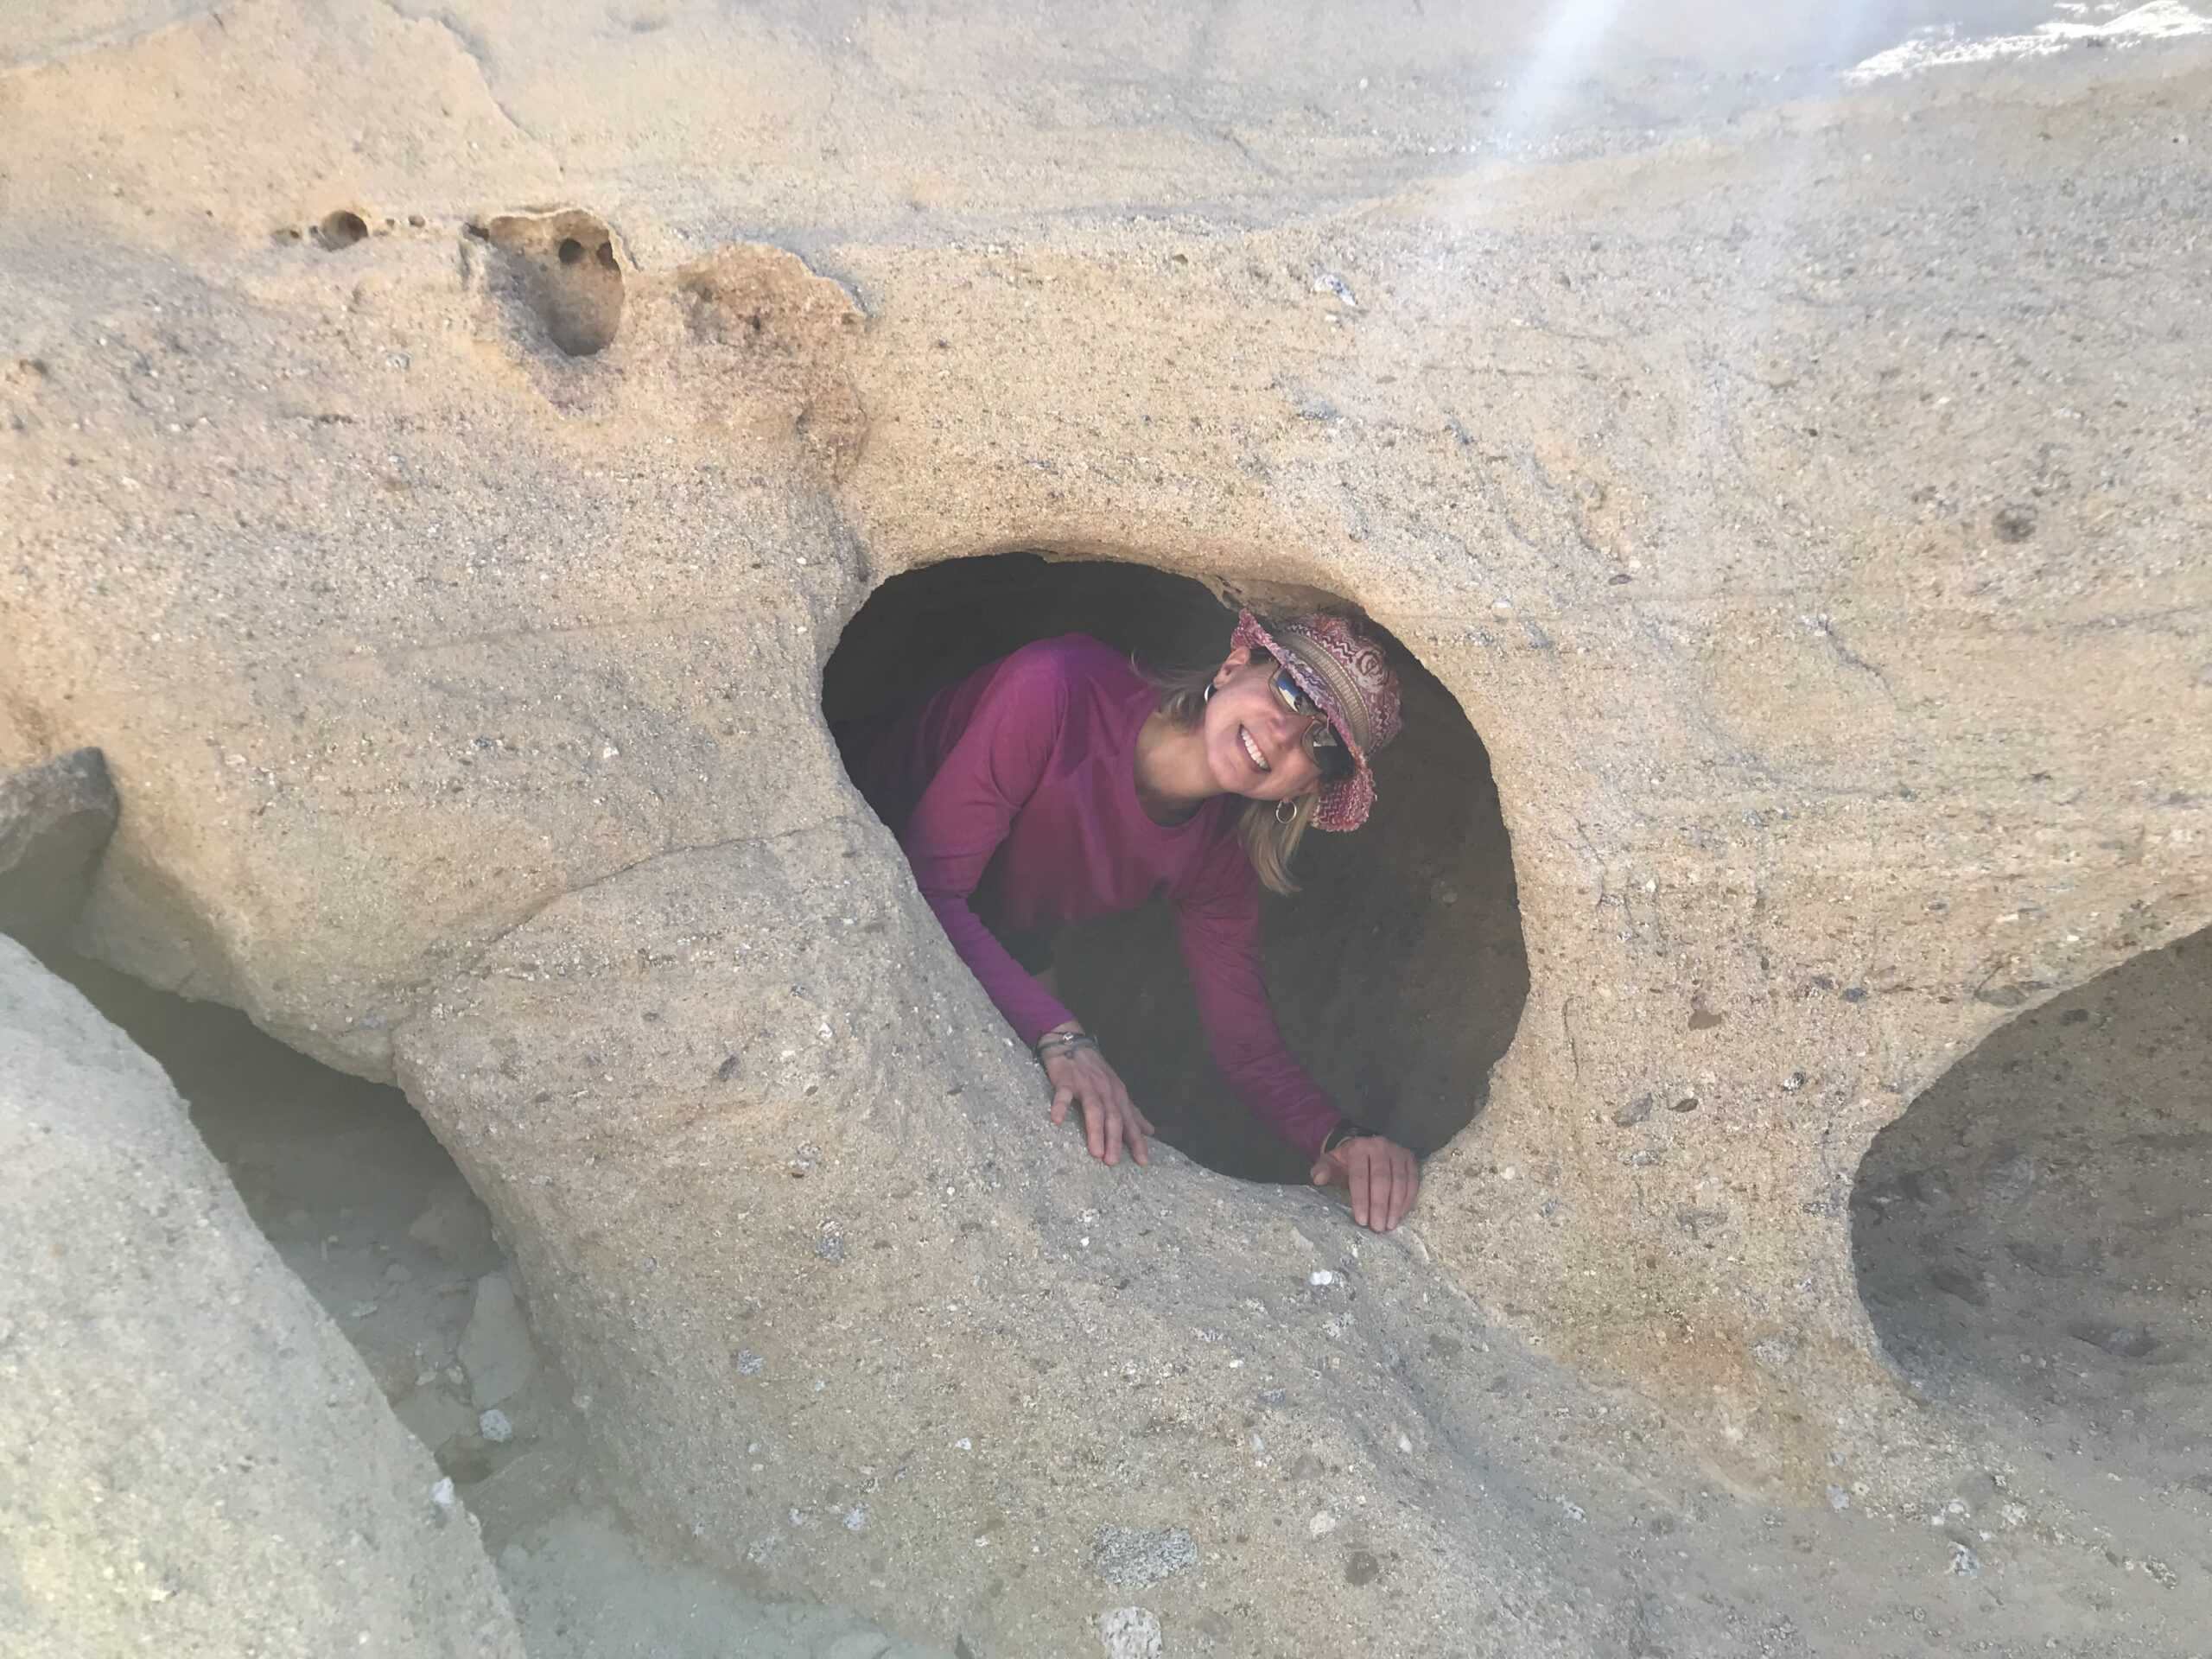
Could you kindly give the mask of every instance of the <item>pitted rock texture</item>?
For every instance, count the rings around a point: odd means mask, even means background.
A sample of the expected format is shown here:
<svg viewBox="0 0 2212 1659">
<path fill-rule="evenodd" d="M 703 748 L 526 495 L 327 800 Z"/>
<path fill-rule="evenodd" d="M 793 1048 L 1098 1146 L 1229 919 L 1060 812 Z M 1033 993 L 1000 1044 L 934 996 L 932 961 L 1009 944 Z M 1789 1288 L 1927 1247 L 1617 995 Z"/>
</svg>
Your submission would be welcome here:
<svg viewBox="0 0 2212 1659">
<path fill-rule="evenodd" d="M 326 1652 L 521 1656 L 520 1640 L 469 1516 L 433 1503 L 437 1466 L 391 1415 L 364 1363 L 252 1224 L 158 1067 L 14 942 L 0 939 L 0 1224 L 18 1244 L 0 1301 L 0 1420 L 7 1448 L 0 1510 L 10 1567 L 0 1620 L 10 1653 L 29 1659 L 154 1651 L 189 1656 Z"/>
<path fill-rule="evenodd" d="M 1200 1564 L 1146 1592 L 1167 1634 L 1264 1652 L 1420 1649 L 1441 1629 L 1478 1652 L 1726 1650 L 1645 1573 L 1660 1523 L 1698 1529 L 1663 1570 L 1726 1604 L 1740 1650 L 1909 1612 L 1853 1585 L 1921 1583 L 1920 1540 L 1847 1532 L 1871 1512 L 1918 1517 L 1961 1466 L 2009 1461 L 1915 1408 L 1885 1366 L 1854 1288 L 1847 1197 L 1872 1137 L 2002 1020 L 2206 923 L 2208 582 L 2198 403 L 2207 361 L 2204 141 L 2212 73 L 2191 42 L 1840 92 L 1835 72 L 1921 22 L 1887 5 L 1771 19 L 1715 3 L 1592 34 L 1486 7 L 1344 31 L 1107 15 L 1098 61 L 1006 12 L 802 27 L 771 10 L 657 11 L 564 28 L 486 8 L 333 3 L 310 14 L 251 3 L 90 40 L 73 22 L 7 71 L 8 185 L 0 760 L 101 745 L 127 807 L 79 933 L 98 953 L 369 1076 L 398 1076 L 486 1198 L 632 1511 L 770 1580 L 1016 1653 L 1096 1649 L 1098 1530 L 1188 1529 Z M 1325 593 L 1363 606 L 1417 655 L 1482 735 L 1510 842 L 1530 984 L 1482 1119 L 1433 1160 L 1414 1230 L 1378 1243 L 1315 1194 L 1244 1188 L 1167 1157 L 1149 1172 L 1095 1170 L 1039 1128 L 1035 1074 L 957 963 L 843 774 L 818 711 L 822 662 L 873 588 L 931 561 L 1019 548 L 1147 562 L 1234 593 Z M 2092 1526 L 1950 1540 L 2013 1592 L 2002 1638 L 2175 1652 L 2195 1603 L 2130 1602 L 2126 1635 L 2094 1625 Z M 1787 1525 L 1862 1576 L 1813 1593 L 1732 1567 L 1761 1524 L 1716 1497 L 1701 1459 L 1792 1510 Z"/>
</svg>

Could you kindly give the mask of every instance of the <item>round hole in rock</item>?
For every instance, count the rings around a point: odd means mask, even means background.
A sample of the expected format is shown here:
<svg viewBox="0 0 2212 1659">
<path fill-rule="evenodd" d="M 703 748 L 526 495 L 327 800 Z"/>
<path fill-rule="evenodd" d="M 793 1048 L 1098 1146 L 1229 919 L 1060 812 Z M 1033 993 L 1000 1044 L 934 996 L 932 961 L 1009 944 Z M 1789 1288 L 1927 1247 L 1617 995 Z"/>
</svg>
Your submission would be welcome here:
<svg viewBox="0 0 2212 1659">
<path fill-rule="evenodd" d="M 557 257 L 562 264 L 572 265 L 581 261 L 584 253 L 583 245 L 577 239 L 572 237 L 562 239 L 557 247 Z"/>
<path fill-rule="evenodd" d="M 1952 1408 L 1999 1422 L 2056 1454 L 2085 1452 L 2101 1470 L 2212 1489 L 2212 929 L 2127 962 L 1995 1031 L 1877 1135 L 1856 1178 L 1853 1203 L 1853 1255 L 1862 1298 L 1885 1349 L 1907 1377 Z"/>
<path fill-rule="evenodd" d="M 366 223 L 359 214 L 349 210 L 337 210 L 327 214 L 321 220 L 318 227 L 321 239 L 326 248 L 332 251 L 350 247 L 365 238 L 369 233 Z"/>
<path fill-rule="evenodd" d="M 1290 897 L 1262 896 L 1263 956 L 1270 997 L 1292 1051 L 1347 1115 L 1427 1154 L 1463 1128 L 1483 1103 L 1490 1069 L 1509 1044 L 1528 989 L 1528 973 L 1508 841 L 1484 748 L 1450 693 L 1394 642 L 1404 690 L 1405 732 L 1377 760 L 1378 804 L 1367 825 L 1351 834 L 1308 833 L 1293 872 L 1303 890 Z M 1198 582 L 1138 564 L 1052 560 L 1026 553 L 949 561 L 885 582 L 847 626 L 823 673 L 823 709 L 835 728 L 917 702 L 1027 643 L 1072 632 L 1090 634 L 1161 671 L 1217 664 L 1226 652 L 1236 613 Z M 1208 1166 L 1248 1179 L 1304 1183 L 1307 1160 L 1264 1132 L 1215 1071 L 1194 1010 L 1169 911 L 1160 903 L 1062 930 L 1052 946 L 1061 1000 L 1084 1020 L 1164 1139 Z"/>
</svg>

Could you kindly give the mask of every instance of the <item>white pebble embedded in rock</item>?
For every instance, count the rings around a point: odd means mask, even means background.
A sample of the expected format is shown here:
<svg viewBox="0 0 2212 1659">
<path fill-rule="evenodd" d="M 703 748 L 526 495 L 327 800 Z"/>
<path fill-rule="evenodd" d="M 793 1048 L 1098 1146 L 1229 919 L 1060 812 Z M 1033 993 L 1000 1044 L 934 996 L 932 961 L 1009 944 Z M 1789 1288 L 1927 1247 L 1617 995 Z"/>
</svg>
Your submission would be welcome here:
<svg viewBox="0 0 2212 1659">
<path fill-rule="evenodd" d="M 1108 1659 L 1160 1659 L 1162 1652 L 1162 1631 L 1157 1618 L 1146 1609 L 1131 1606 L 1109 1611 L 1099 1616 L 1098 1629 Z"/>
</svg>

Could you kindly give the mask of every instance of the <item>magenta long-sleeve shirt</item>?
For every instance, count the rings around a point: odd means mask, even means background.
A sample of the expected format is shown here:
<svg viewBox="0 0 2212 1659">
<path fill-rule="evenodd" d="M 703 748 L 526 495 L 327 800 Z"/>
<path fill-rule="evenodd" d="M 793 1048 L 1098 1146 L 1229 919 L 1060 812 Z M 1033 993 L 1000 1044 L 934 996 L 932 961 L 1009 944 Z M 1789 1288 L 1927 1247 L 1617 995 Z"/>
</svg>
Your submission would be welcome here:
<svg viewBox="0 0 2212 1659">
<path fill-rule="evenodd" d="M 1171 905 L 1198 1013 L 1217 1066 L 1243 1103 L 1279 1137 L 1311 1157 L 1342 1116 L 1287 1050 L 1266 994 L 1261 963 L 1259 883 L 1236 832 L 1237 797 L 1217 797 L 1182 823 L 1163 827 L 1146 815 L 1135 792 L 1136 734 L 1156 703 L 1157 692 L 1119 652 L 1084 635 L 1038 641 L 974 673 L 911 714 L 859 734 L 851 758 L 863 793 L 899 837 L 922 893 L 960 955 L 1019 1036 L 1028 1043 L 1074 1016 L 1021 967 L 978 915 L 979 905 L 1007 930 L 1046 929 L 1135 908 L 1158 893 Z"/>
</svg>

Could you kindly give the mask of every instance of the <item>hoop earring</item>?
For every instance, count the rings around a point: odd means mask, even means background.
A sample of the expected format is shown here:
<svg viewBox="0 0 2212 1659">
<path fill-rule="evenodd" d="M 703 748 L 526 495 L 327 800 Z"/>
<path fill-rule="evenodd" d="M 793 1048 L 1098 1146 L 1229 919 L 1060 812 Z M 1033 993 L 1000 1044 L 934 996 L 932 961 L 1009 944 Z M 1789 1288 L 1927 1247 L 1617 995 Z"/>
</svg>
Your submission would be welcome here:
<svg viewBox="0 0 2212 1659">
<path fill-rule="evenodd" d="M 1202 703 L 1210 702 L 1217 687 L 1210 681 L 1205 689 L 1202 697 Z"/>
<path fill-rule="evenodd" d="M 1279 800 L 1273 813 L 1277 823 L 1286 826 L 1296 823 L 1301 808 L 1296 800 Z M 1284 817 L 1283 809 L 1286 805 L 1291 809 L 1289 817 Z"/>
</svg>

